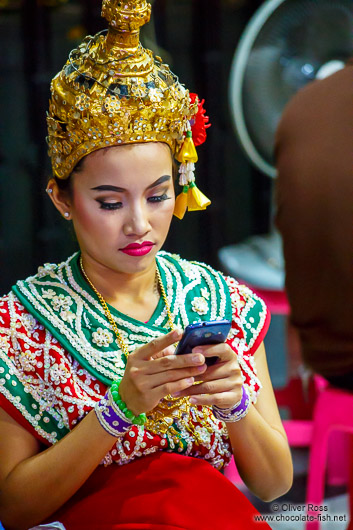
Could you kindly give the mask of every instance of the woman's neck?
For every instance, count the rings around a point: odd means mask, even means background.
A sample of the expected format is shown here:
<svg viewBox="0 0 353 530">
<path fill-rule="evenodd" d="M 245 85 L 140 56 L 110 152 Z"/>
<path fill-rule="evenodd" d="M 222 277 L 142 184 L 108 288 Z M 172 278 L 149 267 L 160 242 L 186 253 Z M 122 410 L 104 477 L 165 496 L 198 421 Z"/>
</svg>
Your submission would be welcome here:
<svg viewBox="0 0 353 530">
<path fill-rule="evenodd" d="M 152 305 L 156 305 L 159 297 L 158 291 L 156 291 L 156 265 L 154 261 L 148 269 L 138 272 L 130 274 L 116 271 L 96 261 L 88 255 L 83 253 L 82 256 L 82 263 L 86 274 L 97 291 L 102 295 L 106 302 L 121 311 L 125 313 L 121 306 L 128 306 L 133 308 L 135 304 L 137 306 L 142 304 L 154 295 L 155 300 L 152 300 Z"/>
</svg>

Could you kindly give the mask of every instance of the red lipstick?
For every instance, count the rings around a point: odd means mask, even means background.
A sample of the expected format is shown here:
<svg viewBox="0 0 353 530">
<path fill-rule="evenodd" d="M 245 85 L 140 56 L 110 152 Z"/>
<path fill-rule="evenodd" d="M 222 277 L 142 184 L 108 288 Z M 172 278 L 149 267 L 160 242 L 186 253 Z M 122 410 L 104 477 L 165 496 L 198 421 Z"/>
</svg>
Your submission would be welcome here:
<svg viewBox="0 0 353 530">
<path fill-rule="evenodd" d="M 147 254 L 151 251 L 154 245 L 154 243 L 149 241 L 145 241 L 141 243 L 134 243 L 130 244 L 125 247 L 120 249 L 123 252 L 128 255 L 137 257 L 146 255 Z"/>
</svg>

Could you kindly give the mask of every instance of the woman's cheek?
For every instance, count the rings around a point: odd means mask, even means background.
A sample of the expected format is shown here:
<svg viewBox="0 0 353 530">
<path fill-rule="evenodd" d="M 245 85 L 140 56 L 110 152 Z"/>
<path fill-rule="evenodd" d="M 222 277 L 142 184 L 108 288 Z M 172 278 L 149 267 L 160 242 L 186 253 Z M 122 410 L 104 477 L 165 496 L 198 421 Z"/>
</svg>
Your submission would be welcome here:
<svg viewBox="0 0 353 530">
<path fill-rule="evenodd" d="M 166 215 L 170 215 L 172 216 L 174 211 L 175 205 L 175 198 L 174 194 L 173 194 L 172 198 L 164 202 L 164 206 L 163 213 Z"/>
<path fill-rule="evenodd" d="M 74 208 L 74 216 L 79 224 L 83 225 L 91 223 L 91 219 L 94 214 L 96 207 L 95 205 L 92 205 L 91 201 L 87 201 L 80 193 L 75 193 L 74 202 L 73 204 Z"/>
<path fill-rule="evenodd" d="M 95 233 L 105 232 L 109 227 L 112 222 L 110 215 L 103 215 L 107 212 L 100 208 L 96 201 L 88 201 L 78 195 L 75 199 L 75 209 L 73 217 L 74 224 L 81 232 L 87 232 L 87 235 L 92 235 Z"/>
</svg>

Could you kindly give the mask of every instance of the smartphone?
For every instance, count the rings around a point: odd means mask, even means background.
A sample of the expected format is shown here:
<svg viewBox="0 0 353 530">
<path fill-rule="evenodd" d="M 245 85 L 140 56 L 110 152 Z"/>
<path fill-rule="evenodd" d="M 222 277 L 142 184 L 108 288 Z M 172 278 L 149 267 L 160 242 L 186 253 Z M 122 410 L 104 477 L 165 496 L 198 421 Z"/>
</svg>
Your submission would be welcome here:
<svg viewBox="0 0 353 530">
<path fill-rule="evenodd" d="M 175 354 L 182 354 L 191 353 L 193 348 L 199 345 L 216 344 L 225 342 L 231 326 L 231 322 L 228 320 L 216 320 L 214 321 L 208 321 L 200 322 L 188 325 L 185 329 L 182 337 L 176 349 Z M 213 357 L 206 358 L 206 364 L 209 366 L 213 365 L 219 358 L 215 356 Z"/>
</svg>

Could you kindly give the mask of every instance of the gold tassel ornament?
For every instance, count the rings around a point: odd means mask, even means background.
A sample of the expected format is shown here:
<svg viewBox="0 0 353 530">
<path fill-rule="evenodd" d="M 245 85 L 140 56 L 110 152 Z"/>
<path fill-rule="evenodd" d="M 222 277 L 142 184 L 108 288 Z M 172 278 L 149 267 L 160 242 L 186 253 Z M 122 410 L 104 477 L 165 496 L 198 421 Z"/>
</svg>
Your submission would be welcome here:
<svg viewBox="0 0 353 530">
<path fill-rule="evenodd" d="M 195 166 L 193 165 L 197 162 L 198 158 L 195 146 L 192 137 L 192 131 L 188 130 L 182 146 L 176 157 L 177 161 L 180 161 L 179 174 L 180 174 L 179 183 L 183 188 L 182 192 L 177 197 L 175 203 L 174 215 L 182 220 L 187 210 L 191 211 L 204 210 L 212 202 L 196 187 L 194 172 Z"/>
<path fill-rule="evenodd" d="M 180 219 L 184 219 L 183 218 L 186 212 L 188 204 L 188 195 L 189 185 L 184 185 L 183 190 L 176 198 L 174 210 L 174 215 Z"/>
<path fill-rule="evenodd" d="M 184 163 L 189 162 L 196 163 L 198 160 L 198 158 L 195 146 L 192 137 L 192 133 L 190 129 L 189 131 L 187 131 L 185 139 L 181 148 L 176 158 L 178 162 Z"/>
<path fill-rule="evenodd" d="M 198 188 L 194 182 L 190 182 L 187 194 L 187 209 L 190 211 L 205 210 L 209 206 L 211 202 Z"/>
</svg>

